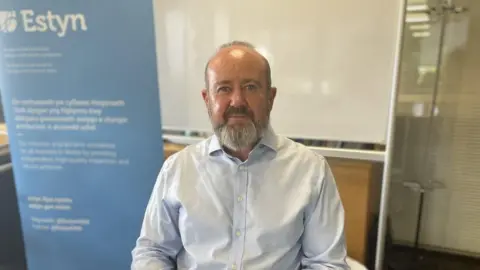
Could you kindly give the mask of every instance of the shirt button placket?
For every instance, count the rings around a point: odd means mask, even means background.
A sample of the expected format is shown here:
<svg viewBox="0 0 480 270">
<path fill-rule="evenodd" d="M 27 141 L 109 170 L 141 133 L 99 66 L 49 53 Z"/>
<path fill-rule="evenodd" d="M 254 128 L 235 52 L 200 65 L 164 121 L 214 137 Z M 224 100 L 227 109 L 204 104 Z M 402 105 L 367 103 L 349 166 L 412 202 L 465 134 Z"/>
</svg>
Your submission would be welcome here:
<svg viewBox="0 0 480 270">
<path fill-rule="evenodd" d="M 234 208 L 234 218 L 233 222 L 234 234 L 233 251 L 234 249 L 234 261 L 232 265 L 232 269 L 237 269 L 241 268 L 241 261 L 243 256 L 244 242 L 245 217 L 246 211 L 245 199 L 248 180 L 248 172 L 246 166 L 243 164 L 238 166 L 238 171 L 235 183 L 235 192 L 236 200 Z"/>
</svg>

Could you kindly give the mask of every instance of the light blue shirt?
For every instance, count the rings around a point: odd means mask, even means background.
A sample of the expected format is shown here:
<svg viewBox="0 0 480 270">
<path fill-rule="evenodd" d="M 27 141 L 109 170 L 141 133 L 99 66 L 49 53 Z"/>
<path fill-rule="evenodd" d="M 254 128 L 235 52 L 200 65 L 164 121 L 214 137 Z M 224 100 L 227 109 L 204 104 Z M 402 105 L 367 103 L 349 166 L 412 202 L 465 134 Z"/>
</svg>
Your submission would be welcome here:
<svg viewBox="0 0 480 270">
<path fill-rule="evenodd" d="M 289 139 L 276 135 L 270 127 L 262 140 L 252 151 L 246 161 L 242 162 L 224 152 L 217 138 L 213 136 L 197 144 L 189 146 L 167 159 L 161 170 L 147 207 L 140 236 L 133 251 L 132 270 L 185 269 L 214 270 L 219 269 L 274 270 L 317 269 L 349 269 L 346 263 L 346 246 L 344 234 L 344 211 L 332 173 L 325 159 L 304 146 Z"/>
</svg>

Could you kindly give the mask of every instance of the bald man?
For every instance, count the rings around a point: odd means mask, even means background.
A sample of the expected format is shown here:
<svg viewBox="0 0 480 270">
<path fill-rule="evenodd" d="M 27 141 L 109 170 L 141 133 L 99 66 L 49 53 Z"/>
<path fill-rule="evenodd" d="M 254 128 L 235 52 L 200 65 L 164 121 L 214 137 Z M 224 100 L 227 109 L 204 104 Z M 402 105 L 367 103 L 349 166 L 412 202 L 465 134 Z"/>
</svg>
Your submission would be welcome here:
<svg viewBox="0 0 480 270">
<path fill-rule="evenodd" d="M 269 120 L 277 91 L 271 84 L 270 67 L 268 61 L 246 42 L 234 42 L 221 46 L 207 64 L 205 70 L 205 88 L 201 93 L 208 111 L 214 135 L 198 144 L 189 146 L 167 159 L 162 167 L 146 210 L 141 233 L 133 252 L 132 270 L 186 269 L 233 269 L 258 270 L 263 269 L 284 270 L 307 269 L 349 269 L 346 263 L 346 247 L 344 235 L 344 211 L 332 173 L 324 157 L 289 139 L 275 134 Z"/>
</svg>

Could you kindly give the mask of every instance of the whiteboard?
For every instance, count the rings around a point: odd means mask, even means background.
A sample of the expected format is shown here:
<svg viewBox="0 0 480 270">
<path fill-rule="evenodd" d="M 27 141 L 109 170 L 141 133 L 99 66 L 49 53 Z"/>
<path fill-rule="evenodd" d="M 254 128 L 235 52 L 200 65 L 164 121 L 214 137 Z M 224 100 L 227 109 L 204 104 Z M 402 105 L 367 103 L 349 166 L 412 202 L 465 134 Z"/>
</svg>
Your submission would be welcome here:
<svg viewBox="0 0 480 270">
<path fill-rule="evenodd" d="M 247 41 L 255 45 L 271 64 L 273 85 L 278 88 L 277 96 L 271 116 L 271 122 L 275 132 L 289 137 L 360 142 L 384 143 L 386 135 L 389 102 L 394 78 L 397 38 L 401 0 L 302 0 L 298 1 L 260 0 L 154 0 L 154 7 L 158 71 L 163 125 L 164 129 L 211 131 L 207 110 L 201 97 L 201 90 L 204 86 L 204 66 L 219 45 L 234 40 Z"/>
</svg>

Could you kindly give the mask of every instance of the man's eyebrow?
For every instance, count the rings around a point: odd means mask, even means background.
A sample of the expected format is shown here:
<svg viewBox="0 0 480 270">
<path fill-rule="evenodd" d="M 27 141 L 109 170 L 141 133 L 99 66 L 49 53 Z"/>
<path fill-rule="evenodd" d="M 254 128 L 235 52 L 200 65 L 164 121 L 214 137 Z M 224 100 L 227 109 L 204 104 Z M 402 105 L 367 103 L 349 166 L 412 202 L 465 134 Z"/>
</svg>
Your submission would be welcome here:
<svg viewBox="0 0 480 270">
<path fill-rule="evenodd" d="M 222 81 L 218 81 L 214 83 L 214 86 L 229 84 L 231 84 L 231 80 L 220 80 Z"/>
<path fill-rule="evenodd" d="M 262 86 L 261 82 L 257 80 L 253 79 L 245 79 L 241 81 L 241 84 L 253 83 L 252 82 L 259 86 Z"/>
</svg>

